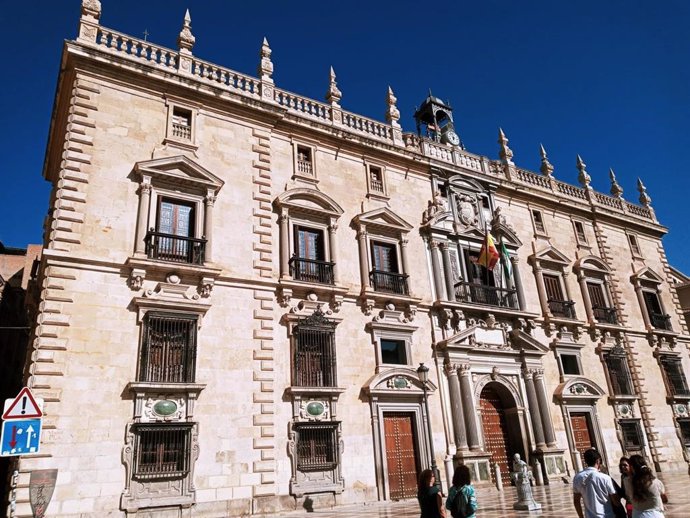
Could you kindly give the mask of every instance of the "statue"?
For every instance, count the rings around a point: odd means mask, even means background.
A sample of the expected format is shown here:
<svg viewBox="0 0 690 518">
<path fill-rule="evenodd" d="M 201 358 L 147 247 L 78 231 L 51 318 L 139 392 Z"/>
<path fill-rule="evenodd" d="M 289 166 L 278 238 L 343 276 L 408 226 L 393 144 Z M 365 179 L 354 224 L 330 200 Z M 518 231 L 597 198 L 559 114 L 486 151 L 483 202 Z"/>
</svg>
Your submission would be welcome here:
<svg viewBox="0 0 690 518">
<path fill-rule="evenodd" d="M 531 488 L 531 483 L 534 479 L 533 475 L 527 463 L 521 459 L 520 454 L 516 453 L 513 457 L 513 470 L 510 475 L 511 480 L 513 481 L 517 489 L 518 501 L 512 505 L 515 510 L 536 510 L 541 509 L 541 505 L 534 500 Z"/>
</svg>

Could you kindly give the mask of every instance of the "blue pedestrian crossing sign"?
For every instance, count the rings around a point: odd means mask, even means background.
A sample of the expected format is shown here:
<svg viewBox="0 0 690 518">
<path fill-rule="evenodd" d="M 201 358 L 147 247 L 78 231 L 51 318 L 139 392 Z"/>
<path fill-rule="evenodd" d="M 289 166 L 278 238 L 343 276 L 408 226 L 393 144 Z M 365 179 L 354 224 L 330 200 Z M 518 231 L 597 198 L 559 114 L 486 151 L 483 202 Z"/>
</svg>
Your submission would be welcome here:
<svg viewBox="0 0 690 518">
<path fill-rule="evenodd" d="M 7 420 L 2 422 L 2 429 L 0 441 L 0 456 L 13 456 L 39 453 L 42 424 L 42 419 L 36 419 Z"/>
</svg>

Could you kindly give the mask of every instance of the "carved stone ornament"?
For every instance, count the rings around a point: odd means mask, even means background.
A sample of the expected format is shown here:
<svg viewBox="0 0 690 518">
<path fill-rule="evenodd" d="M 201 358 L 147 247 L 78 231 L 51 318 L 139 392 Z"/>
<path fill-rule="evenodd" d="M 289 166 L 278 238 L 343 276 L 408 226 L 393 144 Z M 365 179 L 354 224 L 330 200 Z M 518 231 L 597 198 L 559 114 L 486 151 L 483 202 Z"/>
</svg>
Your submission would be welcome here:
<svg viewBox="0 0 690 518">
<path fill-rule="evenodd" d="M 92 17 L 96 20 L 99 20 L 102 12 L 101 7 L 101 2 L 98 0 L 82 0 L 82 4 L 81 8 L 82 16 L 88 16 Z"/>
<path fill-rule="evenodd" d="M 183 23 L 183 26 L 180 33 L 179 32 L 177 43 L 178 43 L 178 47 L 181 52 L 191 54 L 191 52 L 195 42 L 195 38 L 191 31 L 191 17 L 188 9 L 187 8 Z"/>
<path fill-rule="evenodd" d="M 326 400 L 300 400 L 299 417 L 300 421 L 322 421 L 331 419 L 331 413 L 330 402 Z"/>
<path fill-rule="evenodd" d="M 500 374 L 500 369 L 496 366 L 495 365 L 492 369 L 490 376 L 492 380 L 496 380 Z"/>
<path fill-rule="evenodd" d="M 143 286 L 143 282 L 146 276 L 146 271 L 143 269 L 133 268 L 130 274 L 129 281 L 129 285 L 132 290 L 136 291 L 140 290 Z"/>
<path fill-rule="evenodd" d="M 215 282 L 214 278 L 208 277 L 203 277 L 200 282 L 198 289 L 200 296 L 206 298 L 210 296 Z"/>
<path fill-rule="evenodd" d="M 688 404 L 684 403 L 677 403 L 673 405 L 673 412 L 676 418 L 677 417 L 681 417 L 686 418 L 690 415 L 690 411 L 688 407 Z"/>
<path fill-rule="evenodd" d="M 413 387 L 413 385 L 407 377 L 401 376 L 396 376 L 388 379 L 386 384 L 389 389 L 398 390 L 411 390 Z"/>
<path fill-rule="evenodd" d="M 444 213 L 447 209 L 445 201 L 440 192 L 437 190 L 434 194 L 434 199 L 429 201 L 428 202 L 428 206 L 424 213 L 422 219 L 424 225 L 431 220 L 435 216 L 440 213 Z"/>
<path fill-rule="evenodd" d="M 458 194 L 456 197 L 456 203 L 458 223 L 459 223 L 465 227 L 477 227 L 479 223 L 477 200 L 475 198 L 465 194 Z"/>
<path fill-rule="evenodd" d="M 186 401 L 184 397 L 168 398 L 156 398 L 148 397 L 144 403 L 142 409 L 141 422 L 181 421 L 186 419 Z"/>
<path fill-rule="evenodd" d="M 568 388 L 568 392 L 573 395 L 579 396 L 586 395 L 594 395 L 586 385 L 581 383 L 575 383 Z"/>
<path fill-rule="evenodd" d="M 626 419 L 627 418 L 632 418 L 635 416 L 634 411 L 634 406 L 629 403 L 623 403 L 615 405 L 615 411 L 618 418 Z"/>
<path fill-rule="evenodd" d="M 330 80 L 329 87 L 328 91 L 326 95 L 326 100 L 334 106 L 340 106 L 338 104 L 342 97 L 342 92 L 337 88 L 336 75 L 332 66 L 330 69 Z"/>
<path fill-rule="evenodd" d="M 272 78 L 273 70 L 273 64 L 270 58 L 272 51 L 266 38 L 264 38 L 260 52 L 260 57 L 261 59 L 258 72 L 260 77 L 262 81 L 273 82 Z"/>
<path fill-rule="evenodd" d="M 386 100 L 387 104 L 386 119 L 392 126 L 396 127 L 400 127 L 399 121 L 400 117 L 400 112 L 397 108 L 396 104 L 397 100 L 390 86 L 389 85 L 388 90 L 387 98 Z"/>
</svg>

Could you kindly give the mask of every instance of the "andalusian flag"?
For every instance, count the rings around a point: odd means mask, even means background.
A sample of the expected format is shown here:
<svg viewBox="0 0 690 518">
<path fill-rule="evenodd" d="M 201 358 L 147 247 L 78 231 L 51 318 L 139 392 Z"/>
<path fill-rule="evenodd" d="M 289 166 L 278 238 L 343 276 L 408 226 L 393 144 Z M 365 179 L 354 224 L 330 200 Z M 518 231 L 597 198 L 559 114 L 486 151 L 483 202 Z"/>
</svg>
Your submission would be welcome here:
<svg viewBox="0 0 690 518">
<path fill-rule="evenodd" d="M 512 274 L 512 266 L 509 252 L 502 240 L 500 244 L 501 259 L 503 266 L 504 271 L 506 278 L 510 278 Z"/>
<path fill-rule="evenodd" d="M 495 266 L 499 258 L 499 253 L 496 247 L 493 236 L 487 231 L 486 238 L 482 246 L 479 257 L 476 264 L 486 267 L 490 272 Z"/>
</svg>

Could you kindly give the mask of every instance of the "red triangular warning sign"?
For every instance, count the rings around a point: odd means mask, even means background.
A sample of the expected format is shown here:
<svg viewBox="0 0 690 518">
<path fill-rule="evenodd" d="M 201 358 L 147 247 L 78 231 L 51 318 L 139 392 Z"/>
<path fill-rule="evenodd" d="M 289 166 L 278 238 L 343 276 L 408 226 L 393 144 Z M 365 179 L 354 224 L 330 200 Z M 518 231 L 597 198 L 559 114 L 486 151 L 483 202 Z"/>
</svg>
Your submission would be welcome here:
<svg viewBox="0 0 690 518">
<path fill-rule="evenodd" d="M 9 405 L 5 405 L 5 411 L 2 416 L 3 421 L 4 420 L 35 418 L 39 418 L 43 415 L 32 393 L 28 387 L 24 387 L 13 401 Z"/>
</svg>

